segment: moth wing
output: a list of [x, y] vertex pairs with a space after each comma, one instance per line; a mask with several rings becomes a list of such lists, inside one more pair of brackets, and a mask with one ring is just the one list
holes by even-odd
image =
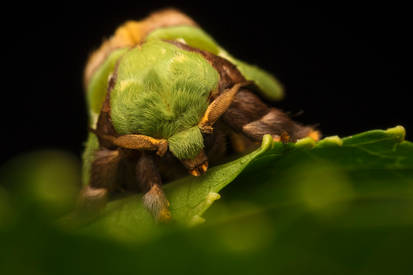
[[234, 59], [233, 62], [241, 73], [246, 79], [255, 83], [259, 90], [262, 96], [270, 100], [279, 100], [283, 98], [284, 94], [284, 90], [283, 86], [278, 79], [277, 79], [272, 75], [266, 71], [256, 66], [248, 64], [242, 61]]

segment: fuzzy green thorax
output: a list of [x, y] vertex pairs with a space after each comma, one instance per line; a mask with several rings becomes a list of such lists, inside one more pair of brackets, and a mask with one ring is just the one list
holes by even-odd
[[181, 159], [196, 155], [203, 146], [202, 135], [193, 129], [198, 123], [208, 106], [208, 98], [211, 91], [217, 88], [219, 77], [218, 73], [200, 54], [179, 49], [174, 45], [163, 41], [153, 40], [145, 43], [138, 47], [134, 48], [125, 54], [120, 61], [117, 73], [115, 85], [111, 93], [111, 116], [114, 129], [120, 134], [141, 134], [157, 138], [170, 139], [170, 147], [175, 156]]
[[218, 45], [215, 40], [201, 29], [193, 26], [175, 26], [173, 27], [159, 28], [148, 35], [147, 40], [161, 39], [174, 40], [184, 42], [193, 47], [209, 52], [227, 59], [235, 65], [247, 80], [254, 81], [259, 88], [262, 95], [271, 100], [280, 100], [283, 96], [283, 88], [279, 81], [266, 71], [235, 58]]

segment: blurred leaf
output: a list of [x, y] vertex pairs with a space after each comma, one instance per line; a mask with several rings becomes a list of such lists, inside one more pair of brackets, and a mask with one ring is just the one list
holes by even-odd
[[0, 187], [7, 189], [12, 197], [7, 200], [19, 200], [14, 202], [20, 208], [37, 208], [45, 216], [51, 218], [59, 216], [69, 211], [72, 207], [79, 190], [80, 184], [79, 180], [80, 174], [80, 169], [79, 160], [72, 155], [68, 153], [50, 150], [45, 151], [33, 152], [18, 156], [1, 167], [0, 172]]
[[[195, 216], [204, 214], [207, 222], [195, 227], [154, 226], [149, 215], [142, 209], [139, 195], [110, 203], [104, 217], [78, 232], [63, 231], [50, 222], [38, 219], [29, 211], [22, 213], [15, 209], [11, 214], [17, 216], [13, 226], [3, 227], [0, 222], [0, 274], [237, 274], [412, 274], [411, 250], [413, 243], [413, 143], [404, 140], [404, 128], [396, 127], [385, 131], [374, 130], [346, 138], [328, 137], [317, 143], [305, 138], [296, 144], [271, 143], [249, 155], [213, 169], [210, 177], [197, 178], [197, 186], [186, 178], [166, 186], [177, 223], [192, 223]], [[204, 213], [209, 206], [208, 194], [217, 192], [226, 185], [221, 191], [222, 198]], [[9, 197], [5, 188], [0, 194], [0, 199]], [[5, 200], [0, 206], [11, 207], [10, 200]], [[186, 203], [190, 194], [192, 203]]]

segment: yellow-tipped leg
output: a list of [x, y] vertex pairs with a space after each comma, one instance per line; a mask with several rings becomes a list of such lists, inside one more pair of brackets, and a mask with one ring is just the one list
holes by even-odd
[[161, 223], [168, 223], [171, 219], [171, 214], [169, 209], [168, 208], [164, 208], [160, 210], [159, 213], [158, 218], [157, 216], [157, 221]]
[[89, 185], [87, 185], [81, 190], [80, 195], [77, 202], [78, 206], [87, 211], [97, 211], [101, 209], [105, 206], [107, 202], [108, 190], [105, 188], [94, 188]]
[[203, 171], [204, 174], [207, 170], [208, 168], [208, 162], [204, 162], [201, 166], [201, 170]]
[[282, 131], [281, 135], [280, 136], [281, 141], [284, 143], [286, 143], [290, 141], [290, 137], [286, 131]]
[[272, 135], [273, 141], [276, 142], [280, 142], [281, 141], [281, 137], [278, 135]]
[[190, 174], [194, 176], [200, 176], [205, 173], [206, 173], [206, 172], [208, 168], [208, 162], [206, 161], [204, 162], [200, 165], [190, 170], [189, 171]]
[[143, 196], [143, 201], [145, 206], [148, 210], [154, 217], [157, 222], [165, 223], [171, 221], [171, 214], [169, 208], [169, 202], [166, 197], [163, 191], [159, 185], [153, 185], [149, 191]]
[[190, 174], [193, 176], [200, 176], [206, 172], [208, 168], [208, 160], [203, 150], [200, 151], [200, 152], [195, 158], [191, 159], [187, 159], [181, 160], [182, 163]]
[[194, 176], [199, 176], [202, 174], [197, 170], [199, 169], [194, 169], [190, 171], [190, 174]]
[[291, 138], [290, 137], [286, 131], [282, 131], [281, 135], [272, 135], [273, 141], [278, 142], [288, 143], [289, 142]]
[[321, 139], [321, 134], [320, 132], [316, 130], [311, 130], [308, 136], [308, 137], [312, 138], [315, 141], [319, 141], [320, 137]]

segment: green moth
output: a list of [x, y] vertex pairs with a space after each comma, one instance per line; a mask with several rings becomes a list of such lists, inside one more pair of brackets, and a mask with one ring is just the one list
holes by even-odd
[[121, 192], [142, 192], [145, 205], [158, 222], [170, 220], [169, 203], [161, 188], [162, 182], [167, 182], [188, 172], [195, 177], [207, 172], [208, 166], [224, 158], [232, 151], [244, 152], [257, 145], [265, 134], [271, 134], [276, 141], [292, 141], [308, 136], [318, 139], [320, 134], [310, 127], [292, 121], [286, 114], [264, 102], [281, 99], [283, 95], [282, 86], [273, 76], [257, 67], [236, 59], [223, 49], [189, 17], [178, 11], [169, 9], [154, 13], [141, 21], [130, 21], [118, 28], [113, 36], [102, 44], [90, 57], [85, 70], [85, 86], [90, 118], [90, 131], [83, 158], [84, 164], [83, 175], [84, 187], [81, 194], [81, 201], [88, 205], [102, 205], [114, 194]]

